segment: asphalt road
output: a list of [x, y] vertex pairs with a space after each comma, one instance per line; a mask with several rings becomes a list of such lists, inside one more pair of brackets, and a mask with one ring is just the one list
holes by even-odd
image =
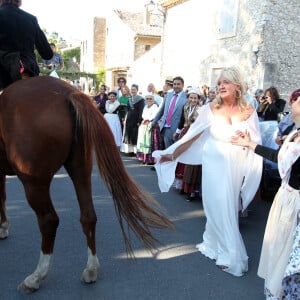
[[147, 166], [140, 165], [135, 158], [122, 157], [127, 169], [139, 184], [161, 203], [170, 219], [175, 223], [175, 231], [163, 231], [155, 230], [155, 235], [162, 243], [153, 255], [145, 250], [139, 241], [133, 236], [133, 243], [136, 257], [135, 261], [126, 259], [125, 249], [111, 198], [95, 167], [93, 171], [93, 188], [94, 202], [98, 218], [97, 231], [97, 249], [100, 262], [100, 272], [98, 280], [95, 284], [85, 285], [80, 282], [80, 277], [87, 260], [87, 249], [79, 221], [79, 211], [73, 187], [63, 168], [55, 177], [52, 186], [52, 197], [60, 219], [60, 224], [57, 234], [53, 263], [49, 276], [42, 284], [40, 290], [30, 295], [19, 294], [16, 289], [18, 284], [35, 269], [40, 254], [40, 237], [35, 215], [26, 202], [22, 186], [16, 177], [7, 177], [7, 208], [11, 223], [10, 235], [8, 239], [0, 241], [0, 300], [29, 299], [33, 300], [64, 299], [114, 300], [149, 299], [205, 299], [256, 300], [265, 299], [263, 293], [263, 280], [256, 275], [263, 234], [270, 203], [265, 201], [257, 201], [251, 204], [249, 217], [240, 220], [240, 228], [249, 255], [249, 272], [242, 277], [235, 277], [219, 270], [215, 265], [196, 250], [195, 244], [201, 242], [205, 224], [204, 212], [200, 201], [186, 202], [183, 196], [172, 190], [168, 193], [160, 193], [157, 184], [156, 174]]

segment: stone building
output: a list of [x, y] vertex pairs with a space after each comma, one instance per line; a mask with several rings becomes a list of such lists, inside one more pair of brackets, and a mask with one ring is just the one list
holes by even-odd
[[162, 49], [162, 64], [161, 79], [170, 74], [174, 76], [180, 75], [185, 78], [186, 84], [191, 85], [199, 85], [206, 83], [211, 86], [216, 84], [215, 79], [220, 69], [230, 65], [238, 65], [241, 69], [250, 88], [267, 88], [272, 85], [276, 86], [283, 97], [287, 99], [289, 93], [296, 88], [299, 88], [300, 76], [300, 61], [299, 57], [300, 35], [300, 27], [299, 0], [280, 1], [276, 0], [212, 0], [208, 1], [188, 0], [168, 0], [159, 2], [165, 18], [165, 22]]
[[154, 16], [146, 16], [144, 12], [129, 12], [121, 10], [114, 10], [106, 19], [106, 55], [105, 59], [106, 73], [106, 80], [108, 85], [112, 88], [117, 87], [117, 80], [120, 76], [124, 76], [127, 80], [128, 84], [136, 83], [140, 85], [140, 90], [143, 91], [146, 85], [155, 78], [159, 80], [159, 72], [161, 57], [161, 40], [162, 26], [158, 19]]
[[[86, 33], [85, 38], [81, 43], [81, 49], [80, 70], [84, 72], [95, 73], [102, 69], [106, 69], [106, 84], [112, 89], [117, 88], [117, 79], [122, 76], [127, 78], [128, 85], [136, 82], [140, 87], [140, 92], [146, 91], [146, 86], [151, 82], [160, 82], [161, 57], [161, 51], [162, 19], [160, 15], [146, 13], [145, 11], [141, 12], [130, 12], [116, 9], [102, 17], [96, 17], [92, 20], [85, 20]], [[81, 84], [85, 86], [85, 93], [94, 83], [89, 80]]]
[[[224, 67], [232, 65], [238, 65], [244, 73], [245, 80], [251, 89], [261, 88], [265, 89], [272, 85], [276, 86], [283, 98], [287, 99], [290, 92], [299, 87], [300, 77], [300, 69], [299, 48], [300, 44], [299, 9], [299, 0], [288, 0], [284, 2], [277, 0], [212, 0], [208, 1], [190, 0], [160, 0], [158, 6], [151, 0], [143, 12], [128, 12], [120, 10], [115, 10], [105, 16], [96, 28], [87, 31], [87, 39], [82, 44], [83, 56], [81, 70], [91, 72], [95, 72], [103, 66], [106, 70], [107, 84], [114, 89], [118, 77], [125, 76], [129, 84], [138, 83], [143, 91], [149, 82], [154, 82], [158, 88], [163, 85], [164, 77], [181, 75], [185, 80], [185, 85], [200, 86], [204, 83], [214, 87], [218, 72]], [[94, 57], [98, 57], [102, 62], [96, 62]], [[154, 4], [155, 8], [147, 9]]]
[[81, 49], [80, 70], [88, 73], [96, 73], [100, 70], [105, 69], [105, 49], [106, 43], [105, 45], [106, 39], [106, 22], [105, 18], [96, 17], [91, 20], [87, 20], [87, 24], [86, 29], [87, 27], [85, 38], [81, 43]]

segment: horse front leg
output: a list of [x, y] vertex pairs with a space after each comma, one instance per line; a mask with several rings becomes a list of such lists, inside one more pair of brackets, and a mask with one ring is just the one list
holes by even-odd
[[9, 225], [9, 220], [7, 216], [6, 209], [6, 185], [5, 187], [6, 180], [6, 176], [4, 175], [0, 175], [0, 239], [5, 239], [8, 237], [9, 231], [8, 233]]
[[39, 261], [37, 266], [34, 272], [30, 275], [26, 277], [24, 281], [19, 284], [18, 289], [19, 291], [27, 293], [31, 293], [34, 292], [39, 289], [41, 283], [47, 276], [50, 270], [50, 266], [52, 257], [52, 255], [50, 255], [44, 254], [41, 250]]
[[41, 251], [39, 260], [36, 268], [34, 272], [25, 278], [25, 280], [18, 286], [18, 290], [23, 292], [30, 293], [35, 291], [39, 289], [41, 283], [47, 276], [50, 270], [51, 262], [55, 239], [56, 233], [59, 223], [59, 219], [52, 204], [50, 196], [49, 191], [50, 184], [45, 186], [42, 184], [38, 185], [38, 183], [32, 184], [28, 184], [27, 181], [24, 185], [27, 199], [30, 205], [35, 212], [37, 217], [40, 231], [42, 236]]

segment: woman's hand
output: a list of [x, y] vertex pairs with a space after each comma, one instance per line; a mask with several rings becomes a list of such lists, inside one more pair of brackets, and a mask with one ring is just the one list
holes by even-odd
[[272, 98], [269, 96], [265, 96], [266, 99], [269, 104], [273, 103], [272, 102]]
[[176, 141], [178, 139], [179, 135], [180, 134], [175, 132], [173, 135], [173, 140]]
[[283, 135], [285, 136], [277, 136], [275, 140], [275, 141], [280, 147], [282, 145], [287, 136], [288, 135]]
[[251, 141], [250, 133], [247, 131], [243, 132], [238, 130], [237, 132], [236, 130], [236, 135], [234, 136], [232, 136], [231, 141], [232, 144], [244, 147], [249, 147], [249, 145]]
[[247, 147], [253, 150], [254, 151], [257, 145], [257, 144], [251, 141], [251, 138], [250, 133], [246, 130], [245, 132], [237, 131], [236, 132], [236, 136], [234, 136], [231, 138], [231, 142], [232, 144], [244, 147]]

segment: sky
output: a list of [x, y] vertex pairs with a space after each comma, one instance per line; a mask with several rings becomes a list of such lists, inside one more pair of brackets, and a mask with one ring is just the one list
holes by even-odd
[[38, 19], [39, 24], [42, 29], [47, 29], [48, 32], [57, 32], [63, 39], [74, 38], [81, 39], [84, 34], [84, 26], [81, 25], [87, 17], [92, 18], [96, 16], [105, 17], [105, 14], [111, 9], [116, 8], [125, 9], [131, 11], [142, 11], [147, 0], [86, 0], [82, 1], [58, 0], [23, 0], [21, 8], [22, 9], [36, 16]]

